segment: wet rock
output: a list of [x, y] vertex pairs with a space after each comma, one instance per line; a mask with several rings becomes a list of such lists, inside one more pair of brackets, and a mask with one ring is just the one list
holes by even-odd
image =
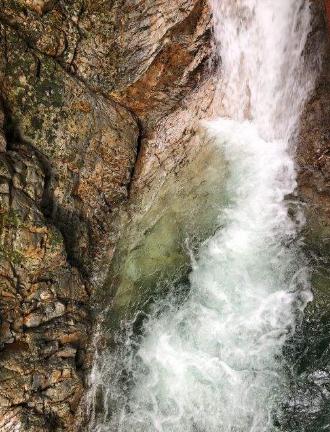
[[297, 159], [299, 166], [299, 175], [298, 179], [299, 187], [299, 194], [305, 204], [305, 213], [307, 217], [307, 229], [305, 234], [308, 246], [313, 253], [326, 259], [330, 260], [330, 178], [329, 172], [330, 156], [330, 127], [329, 123], [330, 111], [330, 71], [329, 42], [326, 48], [327, 54], [323, 61], [322, 73], [318, 81], [316, 89], [303, 114], [297, 150]]

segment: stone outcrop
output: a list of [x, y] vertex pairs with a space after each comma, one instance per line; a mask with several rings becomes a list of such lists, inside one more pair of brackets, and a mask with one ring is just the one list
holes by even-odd
[[[22, 141], [7, 142], [1, 128], [1, 139], [4, 144], [0, 158], [0, 233], [1, 237], [0, 264], [0, 431], [26, 430], [44, 431], [57, 427], [60, 431], [64, 419], [68, 426], [74, 423], [74, 413], [80, 400], [83, 390], [82, 372], [84, 368], [84, 358], [89, 329], [88, 288], [76, 268], [70, 266], [67, 261], [62, 234], [55, 226], [49, 223], [42, 211], [42, 203], [47, 193], [48, 168], [43, 156], [29, 144]], [[2, 123], [5, 118], [2, 112]]]
[[[200, 119], [213, 116], [217, 109], [215, 101], [217, 60], [211, 45], [211, 18], [207, 0], [0, 0], [0, 94], [2, 102], [0, 113], [0, 346], [0, 431], [78, 431], [81, 418], [79, 406], [85, 387], [86, 372], [90, 365], [90, 336], [94, 319], [90, 309], [96, 298], [121, 303], [126, 293], [111, 272], [105, 277], [112, 258], [118, 259], [136, 247], [148, 248], [146, 235], [153, 230], [163, 231], [162, 221], [179, 213], [180, 200], [171, 198], [171, 193], [181, 194], [176, 180], [185, 176], [192, 194], [205, 186], [191, 181], [194, 170], [202, 169], [207, 152], [199, 124]], [[329, 69], [326, 65], [317, 89], [304, 115], [298, 153], [300, 194], [311, 209], [310, 226], [318, 225], [317, 232], [325, 242], [329, 228], [328, 161]], [[152, 205], [163, 202], [169, 210], [163, 218], [153, 216]], [[146, 224], [135, 240], [122, 247], [123, 240], [134, 237], [134, 224]], [[190, 216], [203, 215], [203, 208], [197, 206]], [[324, 17], [318, 25], [324, 38]], [[129, 280], [130, 297], [135, 285]], [[206, 234], [211, 228], [205, 220]]]
[[[80, 416], [77, 412], [88, 367], [91, 323], [90, 297], [102, 284], [104, 272], [110, 261], [121, 227], [127, 218], [120, 216], [120, 210], [128, 201], [137, 203], [139, 194], [154, 177], [161, 183], [169, 171], [177, 171], [189, 153], [194, 154], [199, 145], [195, 137], [198, 119], [204, 117], [213, 96], [210, 26], [210, 15], [206, 0], [153, 1], [57, 0], [2, 0], [0, 4], [0, 94], [2, 99], [0, 145], [1, 172], [0, 177], [1, 268], [0, 297], [1, 328], [0, 335], [0, 431], [79, 430]], [[196, 112], [188, 106], [190, 93]]]

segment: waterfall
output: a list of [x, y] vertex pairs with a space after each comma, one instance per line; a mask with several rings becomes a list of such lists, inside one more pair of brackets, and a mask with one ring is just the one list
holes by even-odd
[[297, 126], [302, 107], [314, 83], [315, 74], [305, 66], [303, 55], [311, 25], [310, 6], [309, 1], [305, 0], [228, 0], [211, 0], [215, 23], [214, 32], [222, 64], [221, 67], [223, 99], [226, 115], [240, 121], [250, 118], [262, 137], [267, 140], [279, 139], [288, 140]]
[[[95, 367], [91, 378], [95, 386], [101, 380], [107, 393], [103, 418], [93, 422], [92, 430], [96, 432], [115, 431], [153, 432], [267, 432], [279, 430], [280, 409], [286, 390], [287, 382], [283, 346], [294, 332], [296, 324], [311, 296], [305, 261], [299, 249], [298, 233], [303, 217], [297, 209], [290, 215], [288, 198], [296, 189], [296, 177], [293, 156], [293, 142], [303, 104], [313, 86], [314, 77], [305, 64], [303, 55], [311, 23], [309, 2], [304, 0], [211, 0], [214, 18], [214, 33], [221, 61], [219, 84], [219, 105], [227, 116], [203, 123], [207, 132], [222, 150], [229, 169], [227, 188], [229, 203], [219, 216], [222, 228], [201, 247], [190, 276], [190, 292], [182, 303], [170, 297], [159, 302], [145, 323], [143, 333], [136, 344], [127, 339], [116, 353], [116, 358], [104, 355], [101, 368]], [[105, 386], [105, 373], [112, 374], [116, 367], [126, 371], [128, 384], [118, 378]]]

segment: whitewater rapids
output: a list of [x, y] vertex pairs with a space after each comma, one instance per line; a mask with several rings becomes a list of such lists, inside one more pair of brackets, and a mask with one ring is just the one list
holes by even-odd
[[[228, 206], [219, 212], [220, 229], [201, 247], [197, 259], [192, 261], [189, 294], [182, 303], [170, 298], [160, 300], [144, 324], [143, 333], [137, 345], [128, 339], [112, 357], [106, 354], [92, 372], [92, 384], [105, 387], [104, 417], [93, 422], [91, 429], [96, 432], [126, 431], [143, 432], [272, 432], [278, 430], [279, 412], [288, 386], [282, 349], [294, 332], [296, 324], [311, 297], [308, 268], [300, 251], [297, 237], [304, 218], [297, 208], [290, 215], [288, 197], [295, 193], [296, 177], [292, 144], [302, 108], [313, 86], [314, 78], [306, 66], [303, 55], [311, 23], [309, 2], [300, 0], [213, 0], [214, 30], [221, 60], [219, 103], [227, 116], [203, 123], [208, 134], [221, 149], [228, 166], [227, 194]], [[124, 369], [128, 384], [124, 385], [120, 374]], [[109, 370], [112, 378], [106, 383], [104, 372]], [[112, 371], [119, 366], [116, 380]]]

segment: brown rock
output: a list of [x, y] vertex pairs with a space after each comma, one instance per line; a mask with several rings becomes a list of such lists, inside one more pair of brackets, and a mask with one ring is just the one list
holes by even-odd
[[63, 347], [61, 350], [57, 352], [57, 356], [59, 357], [66, 358], [75, 358], [77, 351], [77, 349], [73, 347], [69, 346], [65, 346], [67, 347]]
[[52, 3], [56, 3], [54, 1], [50, 0], [22, 0], [22, 2], [21, 3], [25, 5], [41, 15], [45, 12], [46, 8], [50, 6]]
[[41, 324], [42, 320], [42, 316], [37, 314], [31, 313], [33, 314], [30, 314], [26, 317], [25, 317], [23, 322], [25, 326], [30, 327], [37, 327]]

